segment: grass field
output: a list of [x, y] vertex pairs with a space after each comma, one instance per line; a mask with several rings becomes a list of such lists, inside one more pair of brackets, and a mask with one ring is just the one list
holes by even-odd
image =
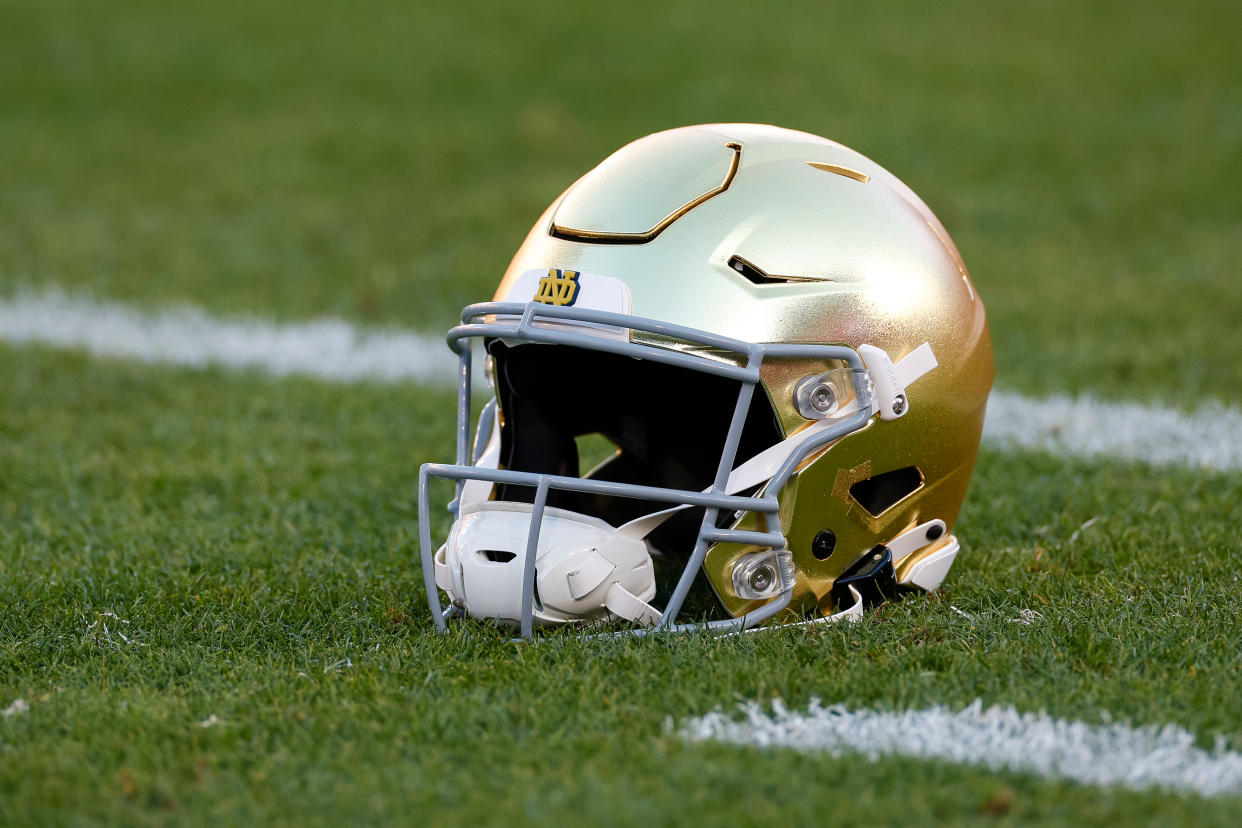
[[[149, 366], [41, 348], [0, 346], [0, 709], [21, 698], [30, 710], [0, 717], [0, 822], [570, 824], [1015, 822], [1237, 824], [1242, 800], [1084, 786], [939, 762], [831, 757], [683, 742], [668, 725], [743, 701], [827, 701], [880, 710], [995, 703], [1090, 722], [1178, 723], [1209, 748], [1218, 734], [1242, 750], [1242, 605], [1238, 604], [1242, 474], [985, 448], [958, 528], [965, 550], [941, 594], [889, 606], [856, 626], [740, 637], [582, 643], [559, 635], [525, 646], [482, 628], [434, 638], [417, 563], [414, 490], [419, 462], [451, 457], [453, 396], [441, 387], [339, 383]], [[662, 4], [333, 4], [14, 2], [0, 6], [0, 295], [58, 287], [154, 309], [180, 303], [289, 321], [325, 316], [431, 332], [447, 328], [461, 304], [487, 296], [530, 223], [563, 186], [628, 139], [669, 126], [720, 119], [771, 122], [829, 135], [881, 161], [927, 199], [954, 235], [989, 310], [1001, 388], [1035, 397], [1059, 392], [1181, 408], [1242, 403], [1242, 101], [1233, 4], [862, 5]], [[1042, 614], [1030, 627], [1009, 621], [1027, 608]]]

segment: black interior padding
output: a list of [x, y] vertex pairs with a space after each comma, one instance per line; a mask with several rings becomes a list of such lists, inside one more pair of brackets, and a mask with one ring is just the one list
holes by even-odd
[[[559, 345], [525, 344], [511, 347], [498, 340], [488, 340], [487, 349], [494, 359], [497, 397], [502, 417], [500, 465], [506, 469], [577, 477], [589, 470], [580, 468], [575, 437], [599, 432], [618, 446], [620, 453], [593, 473], [595, 479], [699, 491], [712, 485], [740, 388], [740, 382], [663, 363]], [[548, 505], [598, 517], [615, 526], [673, 504], [554, 490], [549, 493]], [[783, 439], [779, 423], [763, 389], [757, 387], [750, 404], [734, 466]], [[670, 521], [650, 538], [662, 551], [686, 553], [692, 544], [704, 511], [690, 508]], [[497, 499], [530, 502], [535, 498], [532, 486], [498, 486]]]
[[923, 484], [923, 477], [916, 467], [910, 466], [879, 474], [850, 486], [850, 495], [873, 516], [878, 516], [916, 490]]

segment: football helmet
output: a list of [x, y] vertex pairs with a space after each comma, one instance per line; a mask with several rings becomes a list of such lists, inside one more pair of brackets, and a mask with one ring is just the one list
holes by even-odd
[[[929, 208], [892, 174], [854, 150], [810, 134], [751, 123], [682, 127], [641, 138], [614, 153], [568, 188], [540, 217], [513, 259], [491, 302], [468, 306], [446, 338], [460, 360], [456, 463], [422, 465], [419, 482], [420, 541], [426, 594], [439, 630], [458, 614], [501, 622], [529, 637], [536, 625], [625, 623], [633, 631], [704, 629], [738, 631], [766, 623], [849, 619], [902, 590], [935, 590], [960, 550], [952, 531], [975, 463], [994, 368], [984, 309], [956, 247]], [[451, 527], [442, 543], [432, 542], [431, 482], [435, 477], [455, 481]], [[474, 352], [484, 360], [490, 396], [471, 429]], [[607, 448], [599, 463], [586, 462], [591, 446]]]

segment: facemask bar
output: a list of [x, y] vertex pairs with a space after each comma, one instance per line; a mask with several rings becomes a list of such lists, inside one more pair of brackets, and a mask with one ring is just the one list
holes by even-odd
[[[445, 340], [459, 356], [456, 464], [423, 463], [419, 476], [419, 533], [425, 589], [437, 630], [447, 632], [447, 619], [461, 612], [459, 607], [442, 608], [435, 579], [430, 523], [429, 481], [432, 477], [456, 481], [456, 507], [466, 480], [527, 486], [536, 490], [529, 527], [522, 584], [521, 637], [532, 638], [536, 552], [549, 490], [553, 489], [634, 498], [667, 504], [705, 507], [705, 514], [692, 552], [656, 627], [629, 629], [628, 634], [643, 635], [651, 631], [713, 630], [735, 632], [752, 628], [789, 606], [794, 584], [782, 571], [780, 593], [765, 605], [739, 618], [702, 623], [675, 623], [681, 607], [712, 543], [729, 542], [768, 546], [779, 554], [787, 551], [779, 517], [779, 492], [804, 459], [817, 449], [865, 426], [874, 413], [871, 379], [857, 351], [844, 346], [801, 344], [766, 344], [746, 342], [679, 325], [613, 312], [536, 303], [488, 303], [472, 304], [462, 311], [462, 324], [450, 330]], [[740, 381], [740, 388], [713, 485], [707, 491], [692, 491], [528, 472], [474, 467], [482, 448], [470, 452], [471, 371], [472, 351], [470, 342], [473, 337], [498, 338], [514, 342], [566, 345], [669, 364]], [[827, 427], [810, 429], [807, 438], [787, 457], [758, 496], [731, 496], [726, 490], [749, 406], [760, 379], [759, 367], [766, 357], [840, 360], [850, 366], [858, 408]], [[628, 335], [633, 329], [742, 357], [745, 365], [722, 362], [700, 354], [633, 342]], [[720, 511], [757, 511], [767, 515], [767, 533], [716, 528]], [[624, 332], [625, 338], [571, 330], [573, 323]], [[481, 413], [477, 442], [490, 432], [481, 420], [496, 417], [494, 399]], [[490, 316], [494, 321], [475, 321]]]

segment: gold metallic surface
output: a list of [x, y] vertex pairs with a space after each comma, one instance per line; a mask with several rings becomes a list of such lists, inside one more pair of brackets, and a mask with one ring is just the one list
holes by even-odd
[[581, 287], [578, 282], [580, 274], [574, 271], [566, 271], [555, 269], [548, 269], [547, 275], [542, 277], [539, 282], [537, 291], [531, 301], [558, 306], [572, 305]]
[[831, 493], [832, 497], [836, 498], [849, 504], [851, 500], [850, 488], [855, 484], [868, 479], [872, 476], [872, 462], [868, 460], [853, 468], [838, 468], [834, 476]]
[[842, 166], [817, 162], [808, 162], [809, 165], [817, 169], [851, 178], [862, 183], [867, 183], [871, 177], [864, 173]]
[[[688, 132], [678, 136], [674, 146], [667, 146], [668, 142], [656, 142], [656, 147], [646, 147], [641, 140], [620, 150], [602, 163], [598, 169], [614, 166], [623, 171], [620, 175], [586, 176], [565, 194], [553, 220], [553, 233], [565, 239], [619, 243], [647, 243], [680, 217], [709, 199], [727, 190], [740, 165], [741, 145], [702, 133]], [[623, 230], [628, 226], [643, 227], [657, 209], [673, 208], [646, 230]], [[719, 175], [721, 148], [729, 153], [723, 179]], [[714, 175], [717, 184], [704, 192], [703, 187]], [[639, 194], [632, 192], [635, 182], [643, 188]]]
[[[535, 268], [561, 268], [624, 279], [633, 293], [633, 313], [755, 342], [802, 342], [881, 347], [896, 361], [928, 341], [940, 365], [908, 387], [909, 413], [894, 421], [877, 420], [836, 442], [804, 466], [781, 492], [781, 520], [798, 573], [793, 609], [829, 608], [833, 580], [871, 548], [922, 522], [939, 517], [952, 530], [973, 469], [993, 374], [992, 351], [984, 311], [956, 247], [928, 207], [887, 170], [844, 146], [806, 133], [748, 124], [722, 124], [673, 130], [643, 139], [648, 150], [667, 140], [681, 152], [716, 153], [730, 141], [742, 148], [728, 188], [683, 210], [650, 241], [640, 244], [558, 238], [550, 233], [560, 199], [539, 220], [514, 258], [496, 294], [502, 298], [520, 273]], [[669, 187], [630, 154], [630, 162], [601, 165], [574, 184], [569, 193], [593, 192], [592, 215], [668, 216]], [[833, 497], [839, 471], [857, 469], [868, 462], [872, 475], [916, 465], [925, 485], [875, 518], [851, 497]], [[787, 436], [810, 424], [794, 408], [793, 389], [801, 378], [840, 366], [802, 360], [778, 360], [761, 366], [762, 384]], [[730, 573], [734, 560], [755, 548], [720, 543], [710, 550], [703, 569], [729, 611], [738, 614], [758, 605], [733, 596]], [[755, 285], [728, 266], [737, 255], [766, 273], [788, 275], [805, 281]], [[822, 562], [810, 553], [812, 538], [826, 528], [838, 537], [834, 553]], [[824, 167], [847, 169], [868, 177], [865, 187], [853, 176], [823, 174]], [[741, 528], [766, 530], [763, 516], [747, 514]], [[694, 417], [688, 410], [670, 416]]]

